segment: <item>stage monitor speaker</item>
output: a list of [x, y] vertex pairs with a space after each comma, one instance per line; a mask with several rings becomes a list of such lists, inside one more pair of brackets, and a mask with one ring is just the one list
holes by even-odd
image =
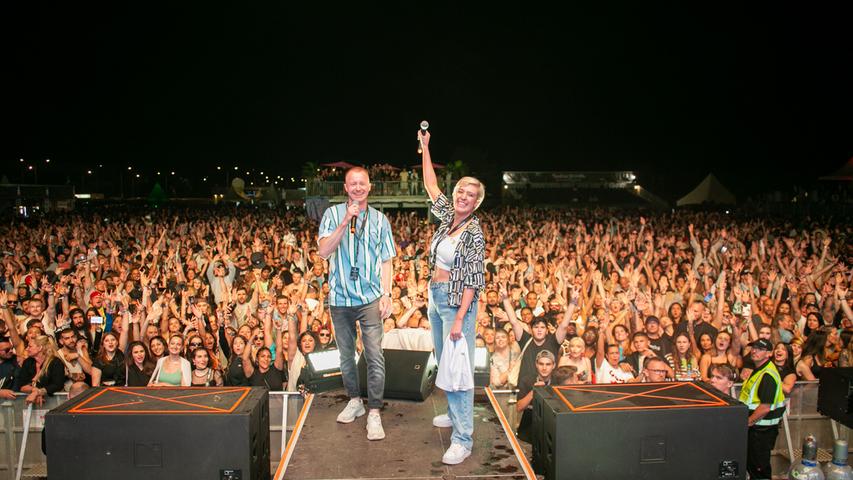
[[817, 411], [822, 414], [848, 427], [853, 429], [853, 366], [843, 368], [823, 368], [820, 373], [819, 382]]
[[673, 382], [600, 385], [574, 385], [562, 387], [535, 387], [534, 392], [532, 423], [534, 467], [549, 480], [572, 478], [617, 480], [622, 479], [682, 479], [703, 480], [744, 479], [746, 475], [747, 427], [748, 412], [746, 406], [702, 383]]
[[306, 356], [306, 364], [301, 375], [300, 381], [303, 381], [307, 390], [314, 393], [319, 393], [343, 388], [342, 374], [340, 368], [340, 353], [336, 348], [331, 350], [327, 350], [312, 352]]
[[270, 479], [268, 390], [259, 387], [147, 388], [104, 387], [90, 389], [47, 413], [45, 428], [48, 467], [51, 480], [114, 480], [146, 480], [154, 478], [195, 478], [241, 480]]
[[[390, 399], [398, 399], [424, 401], [434, 389], [438, 366], [431, 351], [423, 351], [384, 349], [383, 352], [385, 360], [385, 382], [384, 397]], [[366, 356], [363, 352], [358, 361], [359, 383], [361, 395], [367, 397], [367, 377]]]

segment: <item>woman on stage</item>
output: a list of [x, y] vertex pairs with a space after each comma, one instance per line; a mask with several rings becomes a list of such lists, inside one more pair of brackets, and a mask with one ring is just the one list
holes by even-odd
[[[419, 130], [418, 137], [423, 147], [422, 165], [424, 186], [433, 204], [431, 211], [441, 222], [431, 242], [429, 261], [432, 276], [429, 288], [429, 300], [428, 315], [432, 330], [436, 358], [440, 360], [445, 339], [449, 336], [452, 341], [466, 340], [473, 374], [477, 304], [477, 298], [484, 285], [484, 255], [485, 243], [479, 221], [474, 214], [485, 196], [485, 187], [480, 181], [472, 177], [463, 177], [457, 183], [452, 193], [452, 205], [441, 191], [438, 185], [429, 150], [430, 133]], [[473, 404], [474, 390], [447, 392], [448, 414], [434, 417], [433, 424], [438, 427], [452, 427], [451, 445], [441, 459], [446, 464], [458, 464], [470, 456], [473, 443]]]

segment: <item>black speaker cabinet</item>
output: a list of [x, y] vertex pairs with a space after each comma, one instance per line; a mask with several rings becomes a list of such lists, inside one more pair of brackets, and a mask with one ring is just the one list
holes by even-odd
[[47, 413], [45, 430], [50, 480], [94, 480], [172, 478], [193, 478], [243, 480], [270, 479], [268, 390], [259, 387], [143, 388], [108, 387], [91, 389]]
[[[438, 368], [431, 351], [419, 351], [384, 349], [385, 369], [385, 385], [384, 398], [423, 401], [430, 395], [434, 388]], [[359, 384], [362, 397], [367, 397], [367, 378], [366, 355], [362, 354], [358, 359]]]
[[561, 387], [535, 387], [534, 392], [532, 423], [534, 467], [549, 480], [564, 479], [682, 479], [701, 480], [744, 479], [746, 475], [747, 427], [748, 412], [746, 406], [702, 383], [655, 383], [599, 385], [576, 385]]
[[826, 368], [822, 369], [819, 377], [818, 400], [817, 408], [818, 412], [848, 427], [853, 429], [853, 366], [844, 368]]

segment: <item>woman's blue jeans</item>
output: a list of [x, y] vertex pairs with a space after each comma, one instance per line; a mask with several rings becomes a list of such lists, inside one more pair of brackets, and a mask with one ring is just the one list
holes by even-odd
[[[449, 282], [432, 282], [429, 289], [429, 303], [428, 316], [433, 337], [436, 359], [440, 362], [444, 344], [454, 324], [458, 308], [449, 306], [448, 301]], [[474, 388], [466, 391], [446, 392], [448, 404], [448, 415], [453, 425], [451, 442], [460, 444], [471, 451], [473, 444], [473, 410]], [[462, 328], [463, 339], [456, 341], [466, 341], [468, 347], [472, 376], [474, 371], [474, 361], [476, 322], [476, 297], [472, 303], [473, 307], [465, 315]]]

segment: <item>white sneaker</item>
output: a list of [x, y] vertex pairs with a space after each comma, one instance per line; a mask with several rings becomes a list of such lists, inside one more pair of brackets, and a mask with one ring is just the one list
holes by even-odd
[[382, 426], [380, 414], [371, 412], [368, 416], [367, 421], [367, 440], [381, 440], [385, 438], [385, 434]]
[[337, 418], [337, 422], [342, 423], [352, 423], [356, 418], [366, 414], [365, 409], [361, 398], [354, 398], [349, 401], [347, 405]]
[[447, 428], [452, 427], [452, 422], [447, 414], [442, 414], [434, 417], [432, 422], [435, 427], [443, 428]]
[[454, 465], [458, 464], [462, 462], [471, 455], [471, 451], [463, 446], [457, 443], [452, 443], [448, 450], [444, 454], [442, 460], [443, 464]]

